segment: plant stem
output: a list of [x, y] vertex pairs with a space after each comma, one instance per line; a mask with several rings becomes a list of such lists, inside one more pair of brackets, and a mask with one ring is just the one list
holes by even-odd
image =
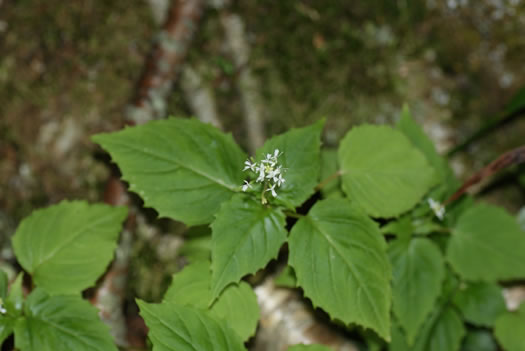
[[326, 184], [338, 178], [338, 177], [342, 175], [342, 174], [341, 170], [339, 170], [333, 174], [319, 183], [315, 188], [316, 191], [318, 191], [322, 189]]
[[304, 215], [289, 211], [284, 211], [284, 214], [288, 217], [296, 218], [299, 219], [303, 217], [304, 217]]

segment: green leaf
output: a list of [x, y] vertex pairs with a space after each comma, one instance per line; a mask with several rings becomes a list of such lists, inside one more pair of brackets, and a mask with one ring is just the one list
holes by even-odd
[[385, 339], [390, 339], [390, 316], [391, 292], [390, 288], [391, 270], [386, 253], [386, 244], [376, 224], [358, 208], [344, 199], [326, 199], [316, 203], [307, 216], [300, 219], [292, 229], [289, 240], [289, 263], [295, 270], [299, 287], [303, 288], [306, 296], [312, 300], [313, 304], [322, 308], [333, 318], [347, 323], [355, 323], [374, 330]]
[[432, 330], [432, 337], [428, 339], [428, 351], [441, 351], [445, 350], [454, 351], [459, 350], [463, 338], [466, 332], [462, 321], [459, 315], [454, 309], [447, 306], [436, 322]]
[[519, 224], [523, 231], [524, 230], [525, 232], [525, 207], [522, 207], [519, 212], [517, 218]]
[[438, 154], [432, 141], [425, 133], [421, 127], [414, 121], [409, 108], [407, 104], [405, 104], [402, 110], [401, 117], [396, 126], [398, 130], [402, 132], [410, 141], [415, 147], [421, 151], [436, 172], [440, 180], [444, 180], [448, 171], [448, 165], [445, 159]]
[[0, 346], [4, 341], [4, 340], [12, 334], [16, 318], [20, 316], [22, 312], [24, 299], [22, 289], [23, 273], [19, 273], [17, 277], [10, 287], [9, 295], [7, 292], [8, 286], [8, 278], [6, 273], [2, 270], [0, 270], [0, 274], [2, 283], [2, 295], [0, 298], [0, 307], [4, 308], [6, 313], [0, 313]]
[[389, 351], [459, 351], [462, 340], [466, 332], [462, 321], [457, 312], [449, 306], [441, 310], [441, 306], [437, 312], [426, 321], [417, 338], [415, 343], [412, 347], [408, 346], [405, 337], [397, 323], [393, 325], [392, 334], [392, 342], [389, 347]]
[[37, 288], [28, 296], [24, 310], [24, 317], [17, 320], [15, 327], [15, 346], [22, 351], [44, 351], [71, 350], [80, 351], [111, 350], [118, 351], [113, 342], [108, 327], [100, 321], [97, 310], [86, 301], [76, 296], [48, 296], [44, 290]]
[[186, 239], [183, 244], [179, 251], [179, 255], [184, 256], [190, 264], [191, 263], [211, 259], [211, 235], [209, 236], [205, 236]]
[[468, 331], [460, 351], [498, 351], [497, 345], [492, 335], [489, 331], [483, 330], [472, 330]]
[[8, 277], [6, 272], [0, 269], [0, 299], [4, 300], [6, 298], [8, 289]]
[[402, 133], [387, 126], [377, 126], [365, 125], [351, 129], [341, 142], [339, 152], [339, 162], [341, 166], [343, 191], [347, 194], [349, 198], [363, 208], [367, 214], [376, 217], [390, 217], [397, 216], [415, 206], [435, 182], [434, 171], [420, 151], [414, 147]]
[[525, 260], [523, 255], [525, 251], [525, 233], [521, 229], [514, 218], [509, 215], [501, 208], [484, 204], [479, 204], [467, 210], [459, 219], [453, 231], [447, 250], [447, 257], [453, 268], [466, 280], [475, 280], [492, 281], [525, 278]]
[[238, 334], [243, 341], [254, 335], [259, 317], [259, 309], [256, 296], [248, 283], [241, 282], [237, 285], [229, 285], [208, 310], [208, 306], [211, 299], [210, 283], [211, 279], [210, 265], [209, 261], [204, 261], [191, 264], [186, 267], [180, 272], [174, 275], [173, 280], [164, 297], [163, 301], [196, 307], [203, 310], [207, 310], [210, 316], [214, 317], [218, 320], [222, 320]]
[[297, 279], [294, 271], [293, 268], [288, 265], [279, 273], [279, 275], [275, 278], [274, 282], [276, 286], [282, 287], [295, 288], [297, 285]]
[[77, 293], [93, 285], [98, 277], [103, 273], [112, 259], [123, 220], [127, 217], [127, 209], [123, 207], [113, 207], [101, 204], [90, 205], [81, 201], [68, 202], [63, 200], [60, 204], [34, 211], [30, 216], [24, 219], [18, 228], [13, 238], [13, 247], [17, 258], [24, 269], [31, 274], [36, 285], [44, 289], [51, 294], [72, 294]]
[[467, 285], [460, 287], [460, 289], [455, 295], [453, 300], [455, 305], [460, 309], [466, 321], [479, 326], [492, 327], [497, 317], [505, 311], [505, 301], [504, 301], [501, 289], [498, 285], [489, 283], [471, 283]]
[[183, 306], [172, 303], [150, 304], [137, 300], [140, 310], [140, 314], [144, 319], [149, 330], [149, 337], [153, 344], [153, 351], [233, 351], [246, 350], [239, 336], [225, 324], [216, 320], [200, 309], [188, 306]]
[[9, 316], [1, 315], [0, 313], [0, 347], [4, 341], [13, 333], [14, 323], [15, 325], [15, 320]]
[[381, 232], [384, 234], [394, 234], [400, 238], [410, 238], [414, 232], [414, 228], [411, 217], [408, 213], [404, 215], [399, 217], [398, 219], [390, 221], [388, 223], [381, 227]]
[[332, 349], [326, 346], [317, 344], [303, 345], [305, 344], [297, 344], [299, 345], [294, 345], [289, 347], [286, 351], [328, 351], [332, 350]]
[[278, 191], [278, 198], [289, 207], [294, 208], [300, 205], [310, 197], [314, 192], [314, 188], [318, 184], [320, 171], [320, 137], [324, 124], [324, 120], [321, 120], [314, 124], [303, 128], [293, 129], [283, 134], [273, 137], [265, 142], [262, 148], [257, 151], [257, 160], [261, 161], [267, 153], [273, 154], [274, 150], [277, 149], [283, 154], [279, 157], [279, 162], [286, 171], [284, 174], [285, 183], [281, 185]]
[[337, 149], [322, 149], [321, 152], [321, 170], [320, 176], [321, 182], [327, 181], [320, 190], [324, 198], [332, 197], [333, 196], [338, 197], [342, 197], [344, 196], [341, 190], [341, 180], [340, 175], [333, 179], [330, 179], [337, 173], [339, 169], [337, 157]]
[[264, 267], [272, 258], [276, 258], [280, 248], [286, 240], [287, 232], [285, 228], [285, 216], [279, 209], [263, 206], [259, 202], [245, 196], [235, 196], [230, 201], [223, 204], [215, 220], [212, 224], [212, 298], [215, 299], [228, 284], [237, 282], [246, 274], [254, 273], [259, 269]]
[[244, 177], [242, 170], [244, 161], [246, 157], [230, 135], [224, 134], [214, 127], [192, 119], [171, 119], [161, 120], [122, 130], [115, 133], [95, 135], [92, 139], [108, 151], [123, 173], [123, 179], [129, 182], [130, 189], [141, 196], [147, 207], [153, 207], [161, 217], [168, 217], [192, 225], [210, 223], [222, 202], [227, 201], [235, 192], [239, 191]]
[[499, 343], [503, 347], [505, 351], [525, 351], [525, 303], [522, 303], [518, 311], [514, 312], [507, 312], [498, 318], [495, 323], [494, 335]]
[[15, 281], [11, 285], [10, 290], [7, 297], [5, 301], [5, 308], [7, 309], [8, 313], [16, 317], [21, 316], [24, 305], [24, 296], [22, 288], [23, 280], [23, 274], [22, 272], [17, 275]]
[[392, 289], [393, 295], [393, 310], [400, 324], [406, 332], [408, 345], [412, 345], [425, 319], [432, 310], [441, 290], [442, 281], [445, 277], [444, 260], [438, 247], [427, 238], [417, 238], [409, 241], [405, 240], [396, 240], [391, 243], [388, 251], [392, 265], [393, 275]]

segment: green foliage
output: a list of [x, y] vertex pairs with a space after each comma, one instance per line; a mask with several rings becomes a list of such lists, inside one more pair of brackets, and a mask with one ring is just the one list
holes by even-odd
[[7, 316], [18, 317], [22, 314], [22, 312], [24, 302], [24, 298], [22, 289], [23, 277], [23, 273], [20, 273], [12, 284], [8, 295], [5, 301], [5, 307], [7, 311]]
[[235, 192], [239, 191], [243, 180], [242, 167], [245, 155], [229, 135], [224, 134], [214, 127], [195, 120], [179, 119], [161, 120], [112, 133], [95, 135], [92, 139], [107, 150], [122, 171], [122, 176], [129, 184], [130, 189], [140, 195], [148, 207], [153, 207], [161, 217], [169, 217], [191, 225], [211, 223], [222, 202], [230, 199]]
[[523, 337], [525, 334], [525, 303], [522, 303], [517, 312], [506, 312], [497, 319], [495, 323], [495, 330], [494, 332], [497, 340], [503, 347], [505, 351], [525, 351], [525, 338]]
[[452, 307], [446, 307], [442, 309], [439, 307], [426, 321], [413, 346], [409, 346], [404, 335], [397, 324], [392, 331], [392, 342], [389, 347], [389, 351], [440, 351], [444, 350], [451, 351], [459, 351], [462, 340], [466, 332], [461, 319], [457, 312]]
[[439, 186], [433, 191], [434, 195], [432, 196], [441, 200], [444, 196], [449, 195], [454, 191], [458, 184], [454, 177], [452, 170], [448, 165], [447, 161], [440, 155], [437, 152], [432, 142], [422, 129], [413, 119], [410, 111], [407, 105], [404, 105], [400, 118], [396, 126], [399, 131], [404, 134], [417, 149], [422, 152], [422, 153], [435, 171], [435, 176]]
[[463, 315], [466, 321], [479, 326], [492, 327], [496, 318], [505, 311], [505, 303], [501, 289], [498, 285], [490, 283], [468, 283], [468, 285], [461, 287], [454, 297], [453, 302], [459, 309]]
[[519, 226], [514, 218], [506, 213], [503, 209], [488, 204], [479, 204], [468, 209], [459, 219], [457, 224], [454, 228], [447, 251], [447, 257], [453, 268], [466, 280], [494, 282], [500, 280], [504, 280], [525, 278], [525, 261], [522, 256], [525, 251], [525, 233]]
[[293, 288], [297, 286], [297, 279], [294, 271], [293, 268], [288, 265], [279, 273], [279, 275], [275, 278], [274, 282], [277, 286]]
[[245, 274], [254, 273], [259, 269], [264, 267], [272, 258], [276, 258], [280, 247], [286, 240], [285, 217], [281, 210], [265, 206], [253, 199], [245, 196], [236, 196], [221, 207], [216, 219], [211, 226], [212, 230], [212, 298], [215, 299], [228, 284], [238, 282]]
[[[93, 137], [119, 166], [131, 189], [160, 214], [196, 227], [190, 228], [179, 254], [191, 263], [174, 276], [161, 304], [151, 304], [138, 300], [141, 314], [147, 324], [154, 351], [175, 350], [245, 350], [243, 343], [255, 334], [259, 313], [256, 295], [243, 277], [264, 268], [271, 260], [288, 255], [288, 266], [275, 278], [275, 284], [303, 290], [304, 295], [341, 327], [358, 326], [371, 351], [386, 347], [392, 351], [491, 351], [497, 348], [489, 328], [494, 327], [496, 339], [507, 351], [525, 351], [521, 335], [525, 334], [525, 306], [517, 312], [506, 312], [498, 281], [525, 278], [525, 233], [516, 220], [503, 210], [490, 205], [476, 204], [470, 196], [447, 205], [442, 222], [434, 216], [441, 206], [428, 204], [443, 200], [458, 187], [452, 172], [405, 107], [396, 129], [385, 126], [360, 126], [348, 131], [338, 150], [320, 150], [323, 121], [273, 137], [249, 161], [230, 136], [195, 120], [168, 119]], [[7, 276], [0, 270], [0, 342], [14, 332], [16, 347], [21, 350], [116, 350], [106, 327], [99, 321], [95, 309], [79, 297], [83, 290], [93, 285], [110, 262], [127, 209], [68, 201], [37, 211], [22, 221], [12, 241], [16, 257], [36, 286], [25, 299], [22, 272], [9, 287]], [[293, 345], [289, 350], [329, 350], [322, 345]], [[382, 217], [382, 228], [370, 217]]]
[[[339, 169], [338, 160], [338, 154], [336, 149], [326, 149], [321, 151], [321, 169], [320, 178], [322, 181], [327, 180], [334, 176]], [[324, 198], [333, 197], [342, 197], [343, 194], [340, 188], [341, 186], [341, 181], [339, 177], [331, 180], [322, 187], [320, 191]]]
[[472, 330], [467, 332], [461, 348], [461, 351], [497, 351], [497, 346], [495, 341], [490, 332], [486, 330]]
[[332, 350], [329, 347], [321, 345], [313, 344], [308, 345], [300, 344], [298, 345], [294, 345], [288, 348], [287, 351], [328, 351]]
[[283, 202], [286, 206], [292, 209], [300, 205], [310, 197], [314, 193], [314, 188], [318, 183], [320, 171], [320, 135], [325, 121], [322, 120], [312, 125], [304, 128], [292, 129], [288, 132], [269, 139], [257, 153], [257, 160], [259, 161], [263, 159], [265, 155], [273, 153], [275, 149], [283, 153], [279, 160], [285, 170], [284, 174], [286, 181], [279, 189], [279, 195], [278, 200]]
[[22, 351], [45, 351], [68, 350], [82, 351], [105, 350], [118, 350], [114, 345], [107, 326], [100, 321], [97, 310], [86, 301], [77, 296], [49, 296], [44, 290], [37, 288], [27, 298], [24, 309], [24, 317], [17, 319], [15, 327], [15, 346]]
[[226, 288], [215, 302], [209, 308], [209, 302], [211, 299], [211, 293], [210, 286], [211, 278], [210, 265], [208, 261], [201, 261], [189, 265], [180, 272], [174, 275], [173, 280], [163, 299], [164, 302], [172, 302], [181, 305], [186, 305], [195, 307], [204, 310], [208, 310], [210, 316], [223, 321], [228, 325], [239, 335], [242, 340], [246, 340], [250, 337], [254, 335], [259, 315], [259, 310], [256, 297], [250, 286], [246, 282], [241, 282], [237, 285], [230, 285]]
[[445, 276], [444, 261], [440, 249], [430, 240], [423, 237], [410, 240], [396, 240], [391, 242], [388, 250], [393, 269], [392, 291], [393, 297], [393, 311], [405, 333], [409, 345], [413, 345], [418, 332], [428, 315], [432, 311], [435, 302], [441, 291], [441, 285]]
[[412, 146], [410, 142], [402, 133], [387, 126], [377, 126], [365, 125], [351, 129], [341, 142], [339, 153], [339, 161], [342, 173], [342, 184], [344, 192], [364, 209], [366, 213], [374, 217], [392, 217], [397, 216], [413, 207], [431, 187], [435, 182], [434, 172], [421, 152]]
[[8, 289], [8, 277], [6, 273], [2, 270], [0, 268], [0, 299], [4, 300], [6, 298]]
[[386, 253], [386, 244], [376, 224], [358, 208], [343, 199], [328, 199], [316, 203], [307, 216], [299, 220], [292, 229], [289, 241], [289, 262], [296, 272], [298, 285], [303, 288], [306, 296], [310, 298], [315, 305], [324, 309], [331, 317], [347, 323], [356, 323], [374, 330], [381, 336], [388, 340], [390, 336], [390, 322], [389, 313], [391, 302], [390, 282], [391, 270]]
[[207, 351], [211, 350], [224, 351], [235, 351], [246, 350], [239, 336], [225, 324], [216, 320], [200, 309], [195, 307], [186, 306], [165, 302], [161, 304], [151, 304], [138, 300], [141, 315], [144, 319], [149, 329], [149, 336], [154, 346], [152, 351]]
[[115, 208], [103, 204], [91, 205], [80, 201], [70, 202], [64, 201], [57, 205], [35, 211], [20, 224], [13, 238], [13, 246], [17, 258], [24, 269], [31, 274], [34, 282], [51, 294], [77, 293], [93, 285], [98, 277], [102, 274], [113, 257], [113, 253], [122, 223], [127, 213], [127, 208]]

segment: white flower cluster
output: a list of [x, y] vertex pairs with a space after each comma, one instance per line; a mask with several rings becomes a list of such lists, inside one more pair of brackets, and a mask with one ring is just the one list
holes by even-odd
[[439, 220], [443, 220], [445, 213], [445, 206], [431, 198], [429, 198], [428, 201], [429, 206], [433, 211], [436, 216]]
[[[277, 197], [276, 187], [280, 187], [285, 181], [283, 174], [285, 170], [278, 163], [278, 157], [282, 155], [277, 148], [273, 154], [268, 153], [265, 158], [259, 164], [254, 161], [253, 158], [245, 161], [245, 166], [243, 171], [251, 170], [253, 172], [257, 175], [256, 183], [263, 183], [265, 187], [263, 192], [271, 192], [273, 197]], [[249, 182], [245, 180], [241, 190], [245, 191], [252, 188], [253, 181]]]

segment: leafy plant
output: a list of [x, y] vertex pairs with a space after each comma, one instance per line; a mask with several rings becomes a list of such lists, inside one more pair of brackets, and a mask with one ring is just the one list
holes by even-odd
[[[302, 289], [306, 298], [340, 324], [359, 327], [364, 339], [375, 340], [376, 347], [391, 350], [495, 350], [495, 340], [510, 351], [525, 350], [518, 333], [525, 329], [525, 311], [506, 312], [499, 282], [525, 278], [525, 233], [514, 218], [498, 207], [476, 203], [467, 197], [442, 206], [460, 186], [448, 165], [410, 115], [406, 107], [396, 127], [366, 125], [353, 128], [345, 135], [338, 150], [320, 150], [323, 121], [273, 137], [252, 157], [248, 157], [229, 136], [211, 126], [192, 120], [171, 118], [92, 137], [112, 156], [132, 190], [141, 196], [146, 206], [156, 209], [158, 214], [198, 228], [209, 225], [211, 237], [198, 231], [181, 249], [191, 263], [174, 276], [161, 304], [136, 300], [148, 328], [153, 350], [245, 350], [244, 342], [255, 335], [259, 313], [255, 293], [243, 278], [265, 268], [271, 260], [288, 256], [284, 272], [276, 279], [284, 285]], [[65, 333], [76, 350], [114, 350], [107, 333], [92, 308], [77, 295], [95, 282], [110, 261], [125, 209], [77, 202], [65, 202], [36, 212], [22, 222], [13, 240], [16, 255], [23, 268], [31, 275], [36, 288], [24, 299], [20, 276], [7, 294], [5, 277], [0, 278], [0, 291], [5, 311], [0, 314], [0, 336], [4, 339], [14, 330], [16, 346], [22, 350], [60, 350]], [[288, 350], [326, 350], [324, 345], [294, 345]]]
[[103, 273], [112, 258], [122, 223], [127, 214], [126, 208], [109, 206], [100, 204], [92, 205], [79, 201], [70, 202], [64, 201], [59, 204], [48, 208], [34, 211], [32, 215], [23, 220], [12, 239], [15, 254], [19, 262], [26, 272], [30, 274], [36, 288], [25, 298], [22, 286], [22, 273], [18, 276], [7, 294], [7, 278], [4, 272], [0, 271], [1, 281], [0, 342], [4, 341], [14, 331], [16, 348], [23, 351], [72, 350], [117, 350], [107, 327], [100, 320], [96, 309], [80, 297], [81, 291], [93, 285], [98, 277]]

